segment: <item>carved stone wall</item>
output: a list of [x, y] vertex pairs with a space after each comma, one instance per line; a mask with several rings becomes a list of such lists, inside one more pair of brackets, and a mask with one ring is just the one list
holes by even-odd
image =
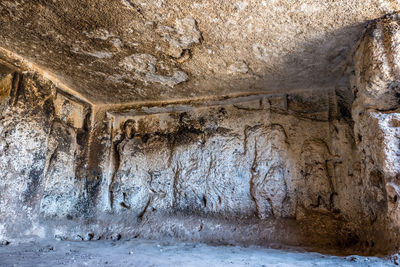
[[[343, 147], [350, 149], [349, 145], [332, 142], [330, 133], [333, 126], [332, 115], [335, 111], [333, 90], [323, 94], [313, 91], [300, 94], [259, 95], [192, 103], [179, 103], [160, 106], [144, 106], [104, 109], [87, 104], [63, 92], [50, 82], [28, 72], [9, 70], [2, 80], [3, 110], [1, 136], [2, 144], [1, 208], [4, 215], [1, 220], [2, 238], [13, 238], [30, 235], [44, 237], [56, 236], [67, 239], [117, 238], [123, 236], [163, 237], [167, 236], [204, 241], [263, 244], [274, 242], [282, 242], [290, 244], [339, 243], [343, 240], [352, 239], [350, 218], [357, 207], [343, 192], [342, 180], [348, 178], [336, 175], [335, 164], [341, 160]], [[349, 174], [352, 162], [343, 160], [341, 167]], [[325, 223], [324, 228], [316, 229], [314, 224]], [[348, 201], [341, 200], [338, 196], [345, 197]]]
[[[353, 62], [336, 88], [304, 90], [300, 93], [246, 95], [236, 97], [192, 100], [136, 105], [93, 105], [67, 93], [58, 86], [35, 72], [4, 63], [0, 69], [0, 212], [0, 238], [43, 237], [85, 240], [128, 237], [169, 238], [229, 244], [260, 244], [283, 243], [293, 245], [348, 248], [363, 253], [387, 252], [397, 248], [399, 237], [399, 146], [400, 126], [398, 80], [398, 15], [391, 15], [370, 24], [355, 50]], [[171, 47], [173, 53], [185, 47]]]

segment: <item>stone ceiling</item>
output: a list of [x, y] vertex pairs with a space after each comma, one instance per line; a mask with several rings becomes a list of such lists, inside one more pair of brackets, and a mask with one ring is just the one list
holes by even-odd
[[393, 0], [340, 0], [336, 1], [316, 0], [225, 1], [221, 0], [186, 1], [176, 0], [67, 0], [8, 1], [0, 0], [0, 47], [35, 64], [93, 103], [98, 104], [130, 103], [141, 101], [158, 101], [228, 95], [247, 94], [263, 92], [332, 87], [349, 52], [361, 34], [366, 21], [400, 9], [400, 2]]

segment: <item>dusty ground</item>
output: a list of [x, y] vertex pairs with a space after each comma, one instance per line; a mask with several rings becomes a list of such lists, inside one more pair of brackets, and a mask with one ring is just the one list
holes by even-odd
[[395, 261], [391, 260], [374, 257], [349, 256], [345, 257], [332, 256], [289, 249], [283, 250], [263, 248], [259, 247], [213, 246], [202, 244], [169, 242], [165, 241], [154, 241], [135, 239], [134, 240], [106, 241], [79, 241], [75, 242], [65, 241], [49, 241], [17, 243], [0, 247], [0, 266], [121, 266], [391, 266], [395, 265]]

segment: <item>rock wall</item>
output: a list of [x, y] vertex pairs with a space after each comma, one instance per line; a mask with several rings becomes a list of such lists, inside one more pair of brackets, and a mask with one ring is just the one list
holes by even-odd
[[399, 124], [397, 33], [399, 27], [397, 15], [391, 15], [370, 24], [355, 50], [353, 61], [336, 87], [328, 90], [304, 90], [300, 93], [254, 95], [210, 100], [191, 100], [167, 103], [119, 106], [93, 105], [68, 94], [36, 73], [5, 64], [0, 69], [0, 151], [0, 211], [0, 238], [7, 239], [33, 237], [88, 240], [126, 237], [169, 238], [229, 244], [267, 244], [278, 243], [325, 248], [347, 248], [363, 253], [387, 252], [396, 249], [399, 238], [398, 210], [399, 192]]
[[[84, 141], [88, 132], [86, 117], [90, 110], [90, 106], [80, 102], [72, 96], [65, 95], [52, 84], [36, 74], [24, 73], [10, 69], [2, 69], [4, 75], [1, 84], [2, 97], [0, 102], [3, 107], [1, 118], [1, 164], [0, 170], [2, 179], [0, 184], [1, 190], [0, 206], [3, 215], [1, 219], [1, 236], [7, 236], [36, 235], [44, 237], [45, 235], [38, 219], [38, 215], [44, 210], [50, 212], [55, 209], [48, 204], [55, 196], [56, 188], [62, 191], [62, 197], [57, 201], [65, 210], [74, 205], [78, 207], [77, 201], [83, 197], [78, 190], [74, 192], [75, 186], [83, 186], [78, 172], [80, 164], [84, 164], [85, 154], [87, 144]], [[58, 215], [64, 217], [68, 215], [66, 211]]]
[[[351, 128], [336, 122], [332, 124], [332, 115], [335, 111], [333, 91], [323, 94], [312, 91], [300, 94], [260, 95], [193, 103], [108, 109], [93, 107], [63, 92], [53, 84], [32, 73], [9, 70], [2, 80], [3, 104], [1, 138], [2, 142], [1, 165], [1, 208], [4, 215], [1, 219], [1, 238], [14, 238], [25, 236], [54, 237], [65, 239], [92, 239], [140, 236], [158, 238], [168, 236], [209, 242], [263, 244], [278, 242], [300, 245], [336, 244], [353, 238], [349, 219], [357, 207], [348, 195], [345, 187], [351, 167], [351, 161], [342, 157], [343, 149], [351, 150], [349, 136], [335, 137], [336, 143], [332, 142], [331, 131], [334, 126], [339, 134]], [[336, 170], [339, 161], [341, 171]]]
[[399, 53], [400, 27], [398, 14], [392, 14], [370, 23], [354, 55], [354, 67], [351, 82], [355, 98], [352, 107], [352, 115], [354, 122], [355, 141], [360, 157], [360, 168], [363, 186], [362, 201], [364, 208], [364, 223], [373, 229], [369, 236], [374, 236], [379, 239], [380, 245], [388, 249], [399, 249], [399, 195], [400, 191], [399, 187], [400, 167], [399, 142], [400, 132], [399, 123], [400, 115], [399, 88], [400, 68]]

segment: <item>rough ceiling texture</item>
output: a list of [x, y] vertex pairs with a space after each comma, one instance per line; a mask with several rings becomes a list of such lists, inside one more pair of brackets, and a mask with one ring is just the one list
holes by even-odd
[[127, 103], [131, 102], [193, 98], [217, 95], [245, 94], [278, 90], [302, 89], [331, 87], [339, 74], [340, 66], [359, 37], [366, 21], [400, 8], [400, 3], [396, 1], [367, 0], [363, 1], [355, 0], [328, 1], [324, 0], [237, 1], [127, 0], [76, 0], [58, 1], [54, 0], [26, 1], [0, 1], [0, 46], [36, 64], [45, 70], [55, 74], [63, 82], [94, 103]]
[[311, 248], [316, 250], [333, 249], [345, 253], [382, 254], [400, 252], [400, 13], [391, 11], [400, 8], [400, 3], [392, 1], [244, 1], [238, 2], [206, 1], [90, 1], [79, 0], [57, 1], [0, 1], [0, 215], [0, 246], [25, 238], [50, 238], [60, 240], [93, 240], [143, 237], [157, 239], [171, 238], [231, 245], [258, 245], [281, 244]]

